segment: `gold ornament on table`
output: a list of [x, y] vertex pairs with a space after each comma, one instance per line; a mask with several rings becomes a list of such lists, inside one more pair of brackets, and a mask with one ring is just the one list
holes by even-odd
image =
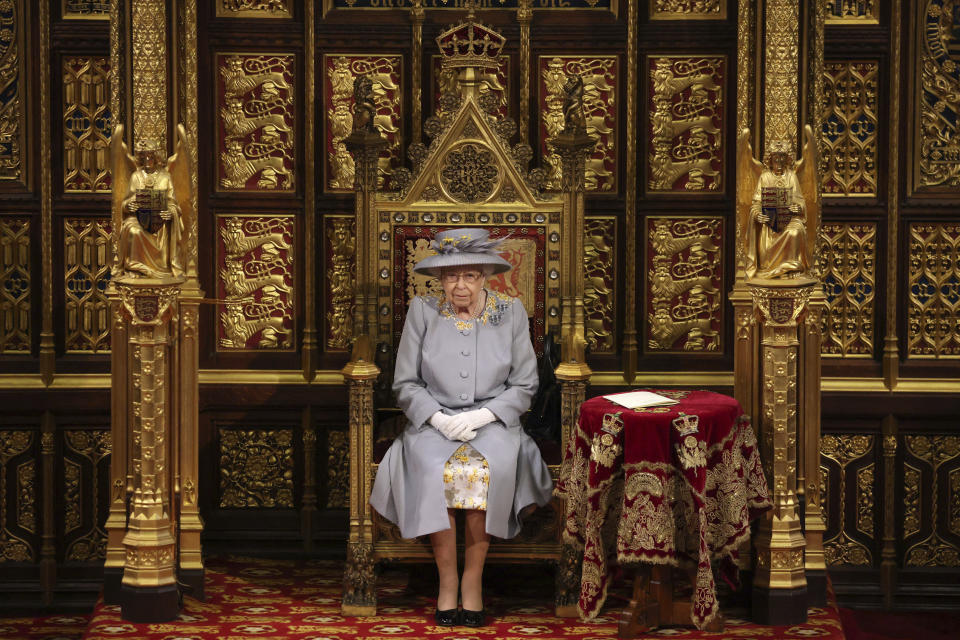
[[165, 166], [161, 166], [163, 156], [159, 143], [146, 139], [138, 141], [135, 147], [135, 158], [130, 156], [123, 138], [123, 126], [117, 125], [111, 141], [114, 228], [120, 229], [117, 238], [117, 254], [112, 273], [113, 277], [152, 278], [182, 277], [184, 273], [186, 238], [190, 228], [191, 204], [190, 159], [184, 126], [178, 126], [178, 140], [175, 154], [167, 159]]
[[811, 128], [808, 124], [804, 129], [803, 155], [799, 162], [794, 162], [790, 143], [782, 140], [770, 141], [766, 155], [766, 166], [754, 159], [749, 129], [743, 129], [738, 142], [738, 186], [737, 190], [738, 244], [738, 261], [742, 261], [747, 280], [801, 279], [809, 277], [814, 261], [814, 250], [818, 233], [819, 219], [817, 207], [817, 149]]

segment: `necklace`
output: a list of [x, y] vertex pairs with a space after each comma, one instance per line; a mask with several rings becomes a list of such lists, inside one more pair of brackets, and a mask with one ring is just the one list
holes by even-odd
[[464, 330], [471, 329], [473, 325], [473, 321], [479, 319], [483, 313], [486, 306], [487, 294], [485, 289], [483, 292], [484, 295], [482, 303], [478, 304], [477, 310], [475, 312], [471, 311], [469, 313], [470, 317], [467, 321], [458, 317], [456, 320], [456, 326], [458, 330]]
[[486, 305], [486, 296], [487, 298], [486, 290], [483, 290], [483, 298], [482, 302], [478, 300], [477, 310], [475, 312], [471, 313], [472, 319], [476, 319], [480, 317]]

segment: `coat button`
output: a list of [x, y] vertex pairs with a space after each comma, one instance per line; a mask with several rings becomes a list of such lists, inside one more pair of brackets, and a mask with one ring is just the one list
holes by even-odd
[[464, 350], [460, 353], [464, 356], [470, 356], [471, 352], [468, 350]]
[[465, 393], [461, 393], [459, 396], [461, 400], [467, 400], [468, 396], [469, 395]]
[[467, 378], [469, 374], [468, 373], [466, 370], [461, 370], [459, 373], [461, 378]]
[[461, 334], [465, 336], [469, 336], [470, 335], [470, 331], [469, 329], [465, 329], [461, 331]]

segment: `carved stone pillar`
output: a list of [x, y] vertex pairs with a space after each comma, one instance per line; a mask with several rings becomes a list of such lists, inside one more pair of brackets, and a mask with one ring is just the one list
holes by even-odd
[[369, 501], [372, 484], [371, 468], [373, 452], [373, 384], [380, 372], [372, 360], [372, 349], [364, 336], [355, 343], [354, 357], [342, 371], [349, 390], [349, 413], [350, 489], [349, 528], [341, 610], [343, 616], [376, 616], [375, 570], [373, 547], [373, 526]]
[[756, 314], [753, 304], [753, 299], [749, 291], [742, 282], [737, 282], [729, 297], [734, 310], [735, 325], [734, 360], [734, 396], [742, 408], [752, 418], [754, 430], [758, 430], [760, 417], [759, 394], [760, 390], [758, 385], [759, 373], [758, 347]]
[[160, 622], [174, 619], [180, 610], [176, 573], [176, 543], [171, 530], [171, 500], [166, 488], [170, 486], [170, 391], [173, 381], [172, 360], [178, 320], [178, 297], [183, 278], [155, 279], [128, 279], [120, 277], [116, 283], [129, 329], [129, 359], [128, 395], [132, 409], [132, 458], [133, 488], [129, 521], [123, 543], [125, 554], [121, 592], [122, 615], [124, 619], [139, 622]]
[[804, 567], [805, 540], [801, 528], [800, 510], [796, 490], [799, 398], [798, 363], [800, 359], [800, 341], [798, 337], [798, 318], [805, 311], [810, 295], [817, 283], [813, 279], [802, 277], [791, 279], [747, 282], [756, 306], [762, 315], [761, 340], [762, 375], [762, 414], [760, 420], [760, 445], [772, 494], [773, 508], [761, 521], [755, 541], [756, 553], [756, 569], [753, 588], [753, 617], [762, 624], [798, 624], [806, 621], [807, 603], [807, 583]]
[[123, 541], [127, 526], [127, 501], [130, 489], [128, 437], [127, 426], [130, 422], [130, 417], [127, 389], [129, 363], [127, 325], [127, 319], [123, 311], [123, 304], [115, 283], [111, 281], [107, 290], [111, 313], [111, 435], [112, 445], [110, 475], [110, 495], [109, 512], [105, 525], [107, 536], [106, 556], [104, 568], [104, 601], [108, 604], [120, 604], [121, 586], [125, 556]]
[[[179, 605], [178, 582], [186, 586], [194, 597], [203, 598], [204, 569], [201, 552], [202, 521], [199, 512], [198, 430], [199, 306], [205, 294], [199, 286], [196, 212], [198, 111], [197, 0], [113, 0], [110, 14], [111, 108], [116, 124], [114, 132], [118, 146], [126, 130], [129, 143], [156, 140], [163, 156], [174, 141], [180, 155], [178, 164], [188, 177], [175, 185], [184, 226], [182, 238], [185, 278], [136, 278], [116, 275], [107, 290], [112, 319], [111, 340], [111, 420], [112, 442], [110, 511], [106, 523], [105, 602], [122, 605], [123, 617], [137, 621], [160, 621], [174, 618]], [[123, 215], [118, 203], [127, 193], [114, 193], [112, 259], [116, 261]], [[178, 121], [184, 124], [174, 137], [171, 125]], [[115, 189], [120, 174], [114, 164]], [[114, 275], [126, 265], [113, 265]]]
[[[753, 416], [774, 498], [774, 510], [761, 524], [756, 543], [753, 610], [756, 621], [768, 624], [793, 624], [805, 620], [807, 607], [825, 602], [826, 575], [822, 539], [825, 528], [819, 492], [820, 378], [820, 325], [823, 307], [816, 259], [821, 209], [818, 143], [812, 132], [820, 130], [822, 95], [824, 9], [818, 0], [766, 0], [756, 3], [740, 3], [738, 10], [738, 166], [736, 282], [730, 295], [735, 317], [735, 394], [745, 411]], [[767, 160], [777, 145], [785, 149], [803, 192], [803, 267], [772, 274], [774, 281], [755, 276], [757, 241], [751, 238], [751, 226], [758, 224], [755, 214], [760, 165], [753, 156], [753, 144], [765, 150], [758, 157]], [[802, 161], [794, 164], [793, 160], [803, 140]]]
[[199, 363], [199, 299], [193, 295], [183, 294], [179, 301], [179, 339], [176, 344], [177, 353], [177, 370], [172, 379], [173, 388], [176, 392], [179, 420], [172, 426], [177, 436], [173, 455], [178, 456], [178, 472], [175, 478], [175, 490], [179, 495], [179, 549], [178, 580], [189, 587], [191, 596], [204, 600], [204, 569], [201, 540], [203, 526], [198, 503], [199, 471], [198, 379]]
[[808, 606], [826, 606], [826, 568], [823, 544], [823, 537], [826, 525], [822, 510], [822, 498], [820, 494], [820, 456], [819, 452], [820, 432], [821, 347], [822, 333], [821, 325], [827, 298], [818, 284], [811, 294], [801, 329], [802, 340], [803, 376], [801, 381], [799, 398], [801, 423], [800, 462], [797, 487], [803, 501], [803, 525], [805, 540], [805, 550], [804, 563], [809, 595]]

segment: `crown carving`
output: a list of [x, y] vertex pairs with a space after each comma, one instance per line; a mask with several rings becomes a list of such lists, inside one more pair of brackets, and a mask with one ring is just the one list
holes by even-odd
[[502, 35], [490, 27], [475, 21], [472, 9], [465, 22], [452, 26], [435, 38], [443, 58], [441, 66], [445, 69], [452, 69], [469, 67], [493, 69], [498, 68], [498, 60], [506, 41]]

